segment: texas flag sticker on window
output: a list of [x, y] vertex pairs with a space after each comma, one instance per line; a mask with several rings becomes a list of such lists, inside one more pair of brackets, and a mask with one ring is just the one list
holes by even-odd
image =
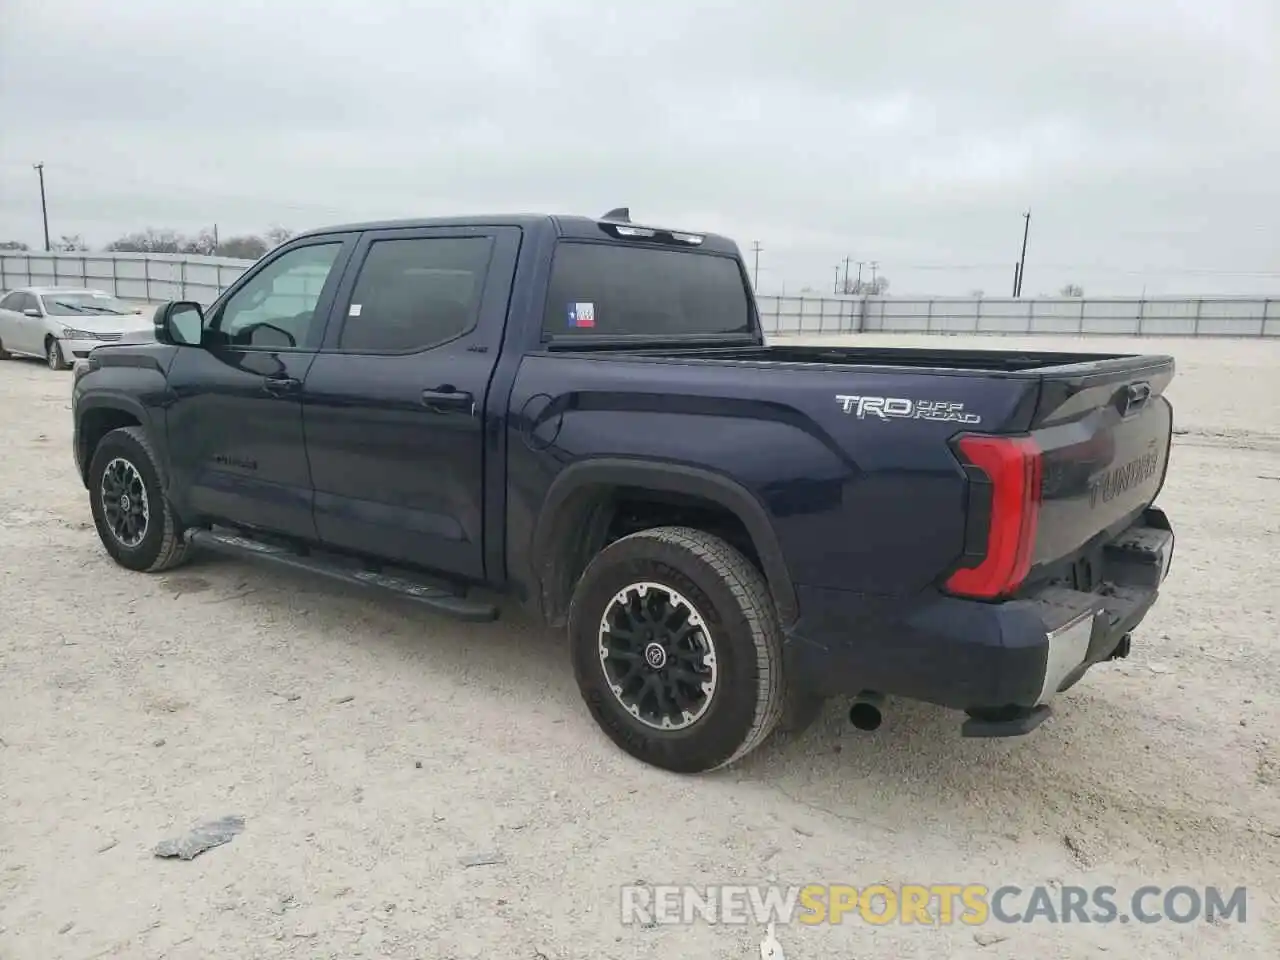
[[594, 302], [578, 302], [568, 305], [568, 326], [578, 328], [595, 328], [595, 315]]

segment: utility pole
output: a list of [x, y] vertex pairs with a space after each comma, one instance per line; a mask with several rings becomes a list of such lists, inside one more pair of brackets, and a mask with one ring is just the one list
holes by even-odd
[[877, 275], [878, 261], [871, 261], [870, 264], [872, 277], [871, 284], [873, 292], [878, 293], [877, 280]]
[[835, 277], [833, 285], [833, 293], [839, 296], [841, 264], [835, 264]]
[[40, 162], [33, 165], [33, 168], [38, 172], [40, 187], [43, 227], [46, 253], [52, 250], [49, 231], [46, 196], [44, 178], [44, 163]]
[[849, 281], [849, 268], [851, 261], [851, 257], [847, 256], [844, 261], [843, 291], [846, 295], [850, 292]]
[[856, 261], [858, 269], [855, 287], [855, 292], [862, 293], [862, 270], [864, 265], [864, 261]]
[[761, 245], [759, 240], [754, 240], [752, 247], [754, 255], [753, 276], [753, 289], [758, 291], [759, 260], [761, 249]]
[[213, 234], [214, 247], [213, 254], [216, 255], [220, 246], [218, 225], [215, 223], [212, 230]]
[[1015, 261], [1014, 270], [1014, 276], [1012, 294], [1014, 298], [1018, 297], [1020, 273], [1020, 265]]
[[1024, 235], [1022, 243], [1022, 248], [1017, 273], [1015, 297], [1021, 297], [1023, 284], [1025, 273], [1025, 262], [1031, 212], [1028, 210], [1023, 214], [1024, 220]]

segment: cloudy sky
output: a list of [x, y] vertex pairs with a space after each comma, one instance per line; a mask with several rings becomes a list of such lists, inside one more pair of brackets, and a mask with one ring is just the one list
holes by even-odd
[[1024, 294], [1080, 283], [1088, 293], [1280, 293], [1280, 4], [1275, 0], [902, 0], [898, 3], [827, 0], [302, 0], [119, 0], [0, 0], [0, 238], [42, 243], [36, 161], [45, 162], [52, 234], [81, 234], [94, 246], [146, 225], [192, 231], [216, 222], [222, 234], [384, 217], [523, 210], [596, 214], [626, 203], [637, 220], [728, 232], [746, 249], [760, 240], [760, 290], [830, 289], [839, 260], [875, 260], [897, 293], [1008, 293], [1021, 239], [1023, 210], [1033, 211]]

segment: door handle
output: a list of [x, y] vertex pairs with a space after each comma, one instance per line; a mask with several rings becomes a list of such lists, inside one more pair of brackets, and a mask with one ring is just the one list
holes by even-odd
[[302, 381], [294, 378], [276, 377], [266, 377], [263, 383], [264, 390], [271, 395], [280, 396], [299, 392], [302, 386]]
[[422, 404], [429, 410], [436, 413], [459, 412], [463, 411], [474, 413], [474, 397], [470, 392], [457, 390], [448, 385], [422, 391], [421, 398]]

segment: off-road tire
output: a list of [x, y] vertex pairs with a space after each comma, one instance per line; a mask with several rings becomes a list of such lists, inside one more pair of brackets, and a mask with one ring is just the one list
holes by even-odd
[[[651, 765], [678, 773], [701, 773], [732, 764], [763, 743], [777, 725], [784, 703], [781, 631], [772, 599], [763, 576], [740, 552], [719, 537], [688, 527], [661, 527], [638, 532], [610, 544], [592, 559], [578, 582], [569, 608], [568, 627], [575, 677], [588, 710], [607, 735], [626, 752]], [[661, 730], [640, 722], [618, 701], [602, 666], [599, 643], [600, 622], [616, 595], [628, 586], [643, 581], [677, 590], [697, 608], [714, 643], [719, 678], [705, 713], [683, 730]]]
[[[119, 565], [132, 570], [146, 572], [161, 572], [179, 566], [189, 557], [189, 544], [182, 538], [179, 523], [165, 495], [157, 456], [143, 429], [137, 425], [115, 429], [106, 434], [92, 453], [88, 474], [91, 511], [100, 539], [105, 549]], [[150, 515], [142, 540], [135, 547], [127, 547], [116, 538], [106, 520], [101, 491], [103, 474], [108, 464], [118, 457], [126, 460], [138, 471], [146, 491]]]

